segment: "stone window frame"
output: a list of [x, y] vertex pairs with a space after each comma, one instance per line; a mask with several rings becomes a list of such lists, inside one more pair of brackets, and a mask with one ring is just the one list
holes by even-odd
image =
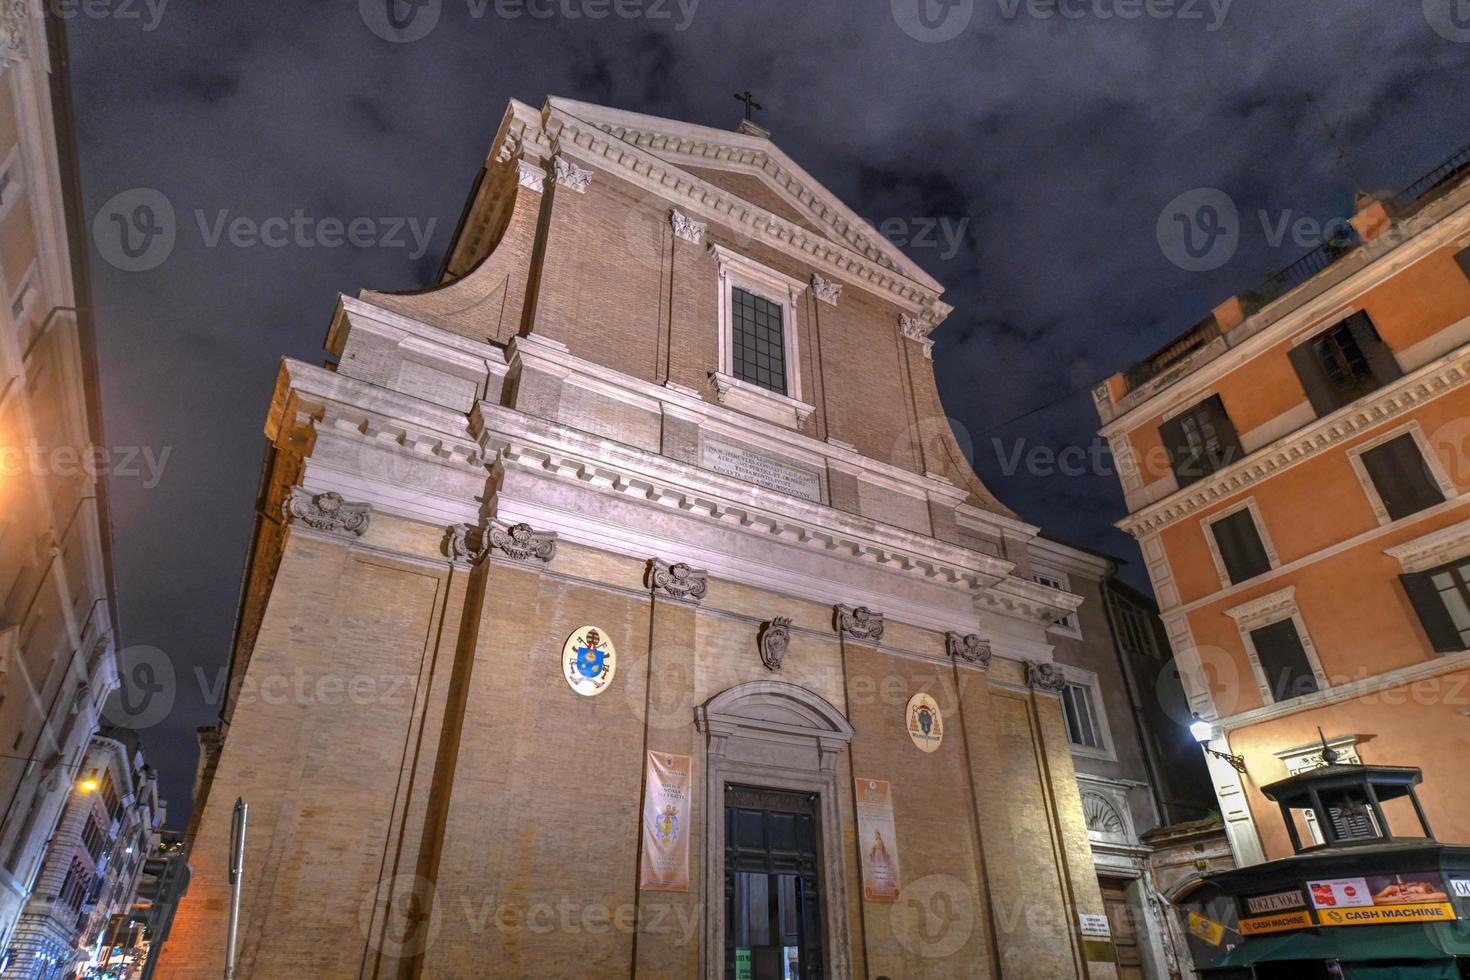
[[1251, 635], [1252, 631], [1288, 620], [1292, 621], [1318, 687], [1317, 694], [1327, 691], [1331, 686], [1295, 598], [1296, 586], [1292, 585], [1225, 610], [1225, 614], [1234, 620], [1262, 700], [1263, 705], [1290, 703], [1312, 695], [1301, 695], [1280, 702], [1274, 698]]
[[842, 804], [854, 791], [846, 777], [851, 768], [840, 760], [855, 732], [841, 711], [822, 697], [795, 684], [760, 679], [730, 687], [696, 708], [696, 725], [704, 735], [700, 751], [704, 769], [702, 887], [705, 915], [701, 975], [709, 980], [719, 980], [723, 975], [725, 912], [725, 833], [724, 790], [727, 782], [786, 791], [811, 793], [817, 795], [817, 830], [821, 864], [820, 895], [825, 929], [822, 943], [828, 976], [841, 977], [851, 975], [847, 866], [848, 849], [843, 838]]
[[[1444, 503], [1459, 497], [1459, 491], [1448, 475], [1417, 419], [1413, 419], [1346, 450], [1348, 459], [1381, 527], [1394, 522], [1387, 511], [1380, 494], [1361, 458], [1363, 454], [1407, 434], [1413, 437], [1432, 479], [1444, 496]], [[1430, 508], [1426, 508], [1399, 519], [1404, 522], [1421, 518]]]
[[[718, 264], [717, 289], [718, 370], [712, 375], [721, 402], [747, 413], [797, 430], [815, 410], [815, 406], [803, 400], [799, 342], [798, 297], [808, 288], [808, 284], [725, 247], [712, 243], [707, 248]], [[787, 394], [780, 394], [735, 377], [733, 290], [737, 287], [780, 306], [782, 310], [782, 336]]]
[[1239, 583], [1232, 582], [1213, 531], [1213, 525], [1244, 510], [1249, 510], [1257, 534], [1266, 553], [1270, 568], [1263, 575], [1275, 570], [1281, 565], [1278, 553], [1270, 536], [1254, 496], [1250, 496], [1224, 509], [1201, 519], [1200, 526], [1213, 561], [1223, 590], [1250, 584], [1262, 576], [1257, 576]]
[[[1058, 567], [1041, 563], [1033, 563], [1031, 567], [1031, 576], [1033, 581], [1056, 588], [1064, 592], [1072, 593], [1070, 576]], [[1083, 640], [1078, 611], [1074, 611], [1046, 626], [1048, 632], [1056, 632], [1074, 639]]]
[[[1098, 761], [1117, 762], [1116, 746], [1103, 699], [1099, 675], [1095, 671], [1056, 661], [1056, 666], [1060, 668], [1068, 685], [1080, 686], [1089, 689], [1094, 724], [1102, 745], [1096, 748], [1075, 744], [1068, 738], [1067, 745], [1072, 755]], [[1062, 704], [1063, 720], [1065, 728], [1065, 704]]]
[[1470, 555], [1470, 519], [1431, 532], [1398, 545], [1385, 549], [1383, 553], [1398, 560], [1404, 572], [1410, 574], [1425, 571]]

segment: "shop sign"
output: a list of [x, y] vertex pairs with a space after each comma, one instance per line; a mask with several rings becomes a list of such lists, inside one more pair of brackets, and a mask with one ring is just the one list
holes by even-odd
[[1242, 919], [1240, 921], [1240, 931], [1243, 936], [1250, 936], [1312, 927], [1313, 923], [1310, 912], [1305, 909]]
[[1451, 879], [1449, 883], [1455, 896], [1461, 898], [1470, 898], [1470, 880], [1464, 879]]
[[1111, 939], [1109, 923], [1106, 915], [1102, 914], [1079, 913], [1078, 917], [1081, 934], [1084, 938]]
[[1224, 925], [1209, 918], [1193, 911], [1188, 911], [1188, 927], [1191, 934], [1212, 946], [1219, 946], [1223, 938], [1225, 928]]
[[1456, 916], [1442, 877], [1433, 871], [1311, 881], [1307, 883], [1320, 924], [1331, 926], [1444, 921], [1454, 920]]
[[1256, 896], [1251, 896], [1244, 899], [1247, 911], [1251, 915], [1261, 915], [1293, 909], [1305, 908], [1305, 901], [1300, 889], [1293, 889], [1288, 891]]

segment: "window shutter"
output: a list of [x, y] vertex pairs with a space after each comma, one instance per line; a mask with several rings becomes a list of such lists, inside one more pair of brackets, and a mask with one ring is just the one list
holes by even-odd
[[1402, 376], [1402, 371], [1391, 349], [1383, 342], [1367, 313], [1361, 311], [1348, 318], [1346, 324], [1353, 338], [1368, 361], [1375, 380], [1379, 385], [1386, 384]]
[[1171, 468], [1176, 476], [1179, 486], [1183, 487], [1199, 480], [1205, 475], [1203, 462], [1191, 448], [1183, 427], [1183, 416], [1179, 415], [1166, 421], [1159, 426], [1159, 433], [1167, 453]]
[[1440, 653], [1459, 652], [1466, 649], [1442, 599], [1430, 579], [1431, 572], [1399, 575], [1402, 585], [1434, 650]]
[[1201, 408], [1206, 412], [1217, 433], [1219, 445], [1216, 455], [1214, 470], [1222, 469], [1238, 461], [1245, 456], [1237, 431], [1224, 407], [1220, 395], [1215, 395], [1201, 404]]
[[1209, 528], [1214, 537], [1231, 584], [1238, 584], [1270, 570], [1270, 560], [1249, 509], [1244, 509], [1210, 524]]
[[1391, 520], [1397, 520], [1443, 502], [1443, 493], [1431, 474], [1413, 435], [1405, 434], [1361, 454], [1360, 458], [1376, 489]]
[[1318, 417], [1328, 415], [1338, 407], [1338, 400], [1315, 351], [1312, 342], [1308, 341], [1295, 347], [1289, 351], [1289, 357], [1296, 373]]
[[1287, 619], [1251, 631], [1251, 639], [1274, 701], [1282, 701], [1318, 691], [1317, 681], [1293, 620]]

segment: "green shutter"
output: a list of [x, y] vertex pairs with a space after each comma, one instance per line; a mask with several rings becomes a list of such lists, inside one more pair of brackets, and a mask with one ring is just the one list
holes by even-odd
[[1434, 650], [1441, 653], [1460, 652], [1466, 648], [1437, 590], [1430, 580], [1432, 571], [1400, 575], [1400, 580]]
[[1221, 397], [1217, 394], [1203, 402], [1200, 407], [1208, 414], [1219, 438], [1218, 458], [1213, 461], [1213, 470], [1222, 469], [1244, 458], [1245, 454], [1237, 431], [1224, 407]]
[[1293, 348], [1289, 353], [1292, 365], [1318, 417], [1330, 414], [1339, 407], [1339, 400], [1334, 389], [1328, 380], [1313, 345], [1310, 340]]
[[1162, 423], [1159, 428], [1160, 437], [1166, 450], [1171, 468], [1176, 476], [1179, 486], [1183, 487], [1199, 480], [1205, 475], [1205, 468], [1201, 459], [1193, 452], [1185, 435], [1181, 414]]
[[1346, 324], [1350, 333], [1369, 363], [1375, 381], [1380, 385], [1386, 384], [1402, 376], [1402, 371], [1391, 349], [1383, 342], [1367, 313], [1361, 311], [1348, 318]]

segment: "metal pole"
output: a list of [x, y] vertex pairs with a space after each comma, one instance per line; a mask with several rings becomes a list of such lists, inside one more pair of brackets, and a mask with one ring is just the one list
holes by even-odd
[[233, 980], [235, 973], [235, 957], [241, 890], [244, 852], [248, 806], [238, 797], [234, 807], [232, 822], [229, 879], [231, 887], [231, 900], [228, 927], [224, 980]]

